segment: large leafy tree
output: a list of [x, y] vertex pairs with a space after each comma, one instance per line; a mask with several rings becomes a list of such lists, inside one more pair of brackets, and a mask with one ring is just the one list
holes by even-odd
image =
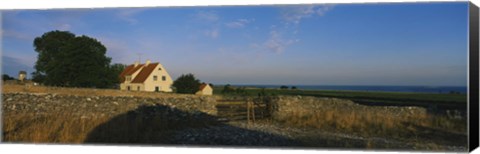
[[200, 80], [196, 79], [194, 75], [192, 74], [187, 74], [185, 75], [183, 74], [175, 80], [173, 84], [173, 87], [175, 87], [178, 94], [179, 93], [193, 94], [199, 90], [200, 86]]
[[57, 77], [60, 75], [63, 66], [59, 65], [59, 64], [65, 57], [61, 50], [71, 39], [75, 38], [75, 34], [65, 31], [51, 31], [44, 34], [40, 37], [35, 38], [33, 44], [37, 53], [38, 51], [38, 56], [35, 65], [36, 72], [32, 73], [34, 80], [40, 81], [47, 85], [51, 85], [60, 86], [65, 84], [65, 79]]
[[74, 34], [67, 31], [52, 31], [46, 33], [39, 37], [35, 38], [34, 43], [35, 50], [38, 54], [37, 61], [35, 65], [36, 72], [32, 73], [34, 79], [37, 79], [47, 85], [75, 87], [95, 87], [102, 88], [111, 87], [115, 82], [118, 75], [112, 74], [113, 72], [110, 65], [111, 58], [106, 56], [106, 47], [100, 42], [93, 38], [86, 36], [75, 36]]

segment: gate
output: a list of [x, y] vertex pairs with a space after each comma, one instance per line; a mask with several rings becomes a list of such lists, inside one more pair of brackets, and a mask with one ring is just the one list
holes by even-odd
[[248, 120], [248, 122], [252, 121], [255, 122], [255, 120], [268, 118], [271, 117], [271, 112], [272, 108], [271, 101], [263, 97], [257, 98], [250, 98], [234, 99], [218, 100], [219, 104], [216, 105], [217, 113], [218, 117], [227, 121]]

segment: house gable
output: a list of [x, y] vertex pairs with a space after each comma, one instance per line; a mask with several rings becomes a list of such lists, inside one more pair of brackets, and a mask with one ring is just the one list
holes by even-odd
[[127, 66], [124, 71], [120, 74], [122, 83], [120, 85], [120, 90], [146, 91], [155, 91], [172, 92], [171, 86], [173, 82], [170, 76], [164, 67], [159, 63], [152, 63], [148, 60], [145, 64], [137, 64], [137, 66], [131, 65]]
[[[120, 78], [120, 82], [124, 82], [125, 80], [125, 76], [132, 75], [136, 74], [134, 73], [136, 72], [142, 68], [143, 66], [143, 64], [140, 64], [136, 66], [132, 65], [127, 66], [122, 72], [119, 76]], [[133, 76], [132, 77], [133, 79]]]
[[132, 81], [131, 83], [143, 83], [151, 74], [157, 66], [160, 63], [151, 63], [153, 64], [149, 64], [142, 68], [141, 70]]

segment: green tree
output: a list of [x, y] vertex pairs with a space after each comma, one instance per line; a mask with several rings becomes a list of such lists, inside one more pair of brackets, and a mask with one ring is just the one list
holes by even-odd
[[109, 72], [108, 76], [109, 74], [108, 78], [112, 85], [113, 84], [119, 84], [120, 82], [120, 76], [119, 76], [123, 70], [128, 66], [124, 64], [115, 63], [117, 64], [110, 65], [109, 70], [110, 74]]
[[37, 71], [31, 73], [32, 77], [32, 81], [39, 83], [44, 83], [45, 79], [45, 75]]
[[194, 75], [189, 73], [185, 75], [183, 74], [179, 77], [173, 82], [173, 87], [177, 88], [176, 89], [176, 92], [179, 93], [193, 94], [199, 90], [200, 86], [200, 80], [196, 79]]
[[33, 78], [47, 85], [75, 87], [93, 87], [102, 88], [111, 87], [117, 77], [113, 77], [110, 65], [111, 58], [105, 56], [107, 48], [100, 42], [93, 38], [86, 36], [75, 36], [74, 34], [67, 31], [52, 31], [46, 33], [39, 37], [35, 38], [34, 43], [35, 50], [38, 54], [37, 61], [35, 65], [36, 71]]
[[281, 88], [279, 89], [288, 89], [288, 86], [283, 85], [279, 87]]
[[16, 79], [6, 74], [3, 74], [2, 77], [3, 82], [4, 81], [8, 80], [12, 80]]

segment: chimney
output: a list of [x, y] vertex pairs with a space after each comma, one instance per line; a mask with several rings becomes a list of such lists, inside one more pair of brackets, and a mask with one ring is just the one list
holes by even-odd
[[135, 67], [139, 65], [139, 62], [137, 61], [135, 61], [134, 66]]
[[145, 65], [149, 65], [151, 61], [149, 60], [148, 59], [145, 63]]

